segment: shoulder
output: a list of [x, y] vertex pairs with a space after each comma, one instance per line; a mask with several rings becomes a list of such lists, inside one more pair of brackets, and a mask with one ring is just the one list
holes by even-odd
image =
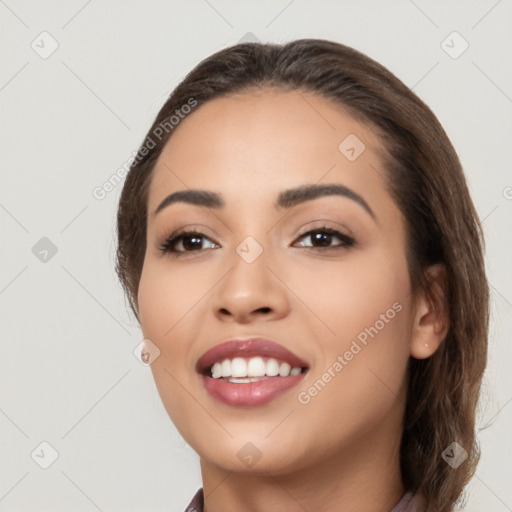
[[425, 508], [425, 504], [423, 499], [421, 495], [415, 494], [414, 495], [411, 491], [407, 491], [397, 505], [389, 512], [424, 512]]
[[184, 512], [203, 512], [204, 501], [203, 488], [200, 488], [196, 493]]

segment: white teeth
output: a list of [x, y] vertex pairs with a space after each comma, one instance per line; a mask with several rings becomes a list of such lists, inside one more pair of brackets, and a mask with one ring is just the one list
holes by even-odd
[[279, 373], [279, 369], [280, 367], [278, 361], [274, 359], [269, 359], [266, 364], [266, 375], [269, 376], [277, 376]]
[[261, 378], [230, 378], [229, 377], [228, 382], [233, 383], [247, 383], [256, 382], [262, 380]]
[[217, 362], [211, 366], [211, 373], [212, 377], [217, 379], [222, 377], [227, 378], [232, 377], [229, 382], [245, 383], [250, 382], [254, 382], [266, 376], [271, 377], [279, 376], [283, 377], [299, 375], [303, 370], [299, 367], [292, 368], [288, 363], [284, 362], [280, 363], [277, 359], [271, 358], [266, 361], [261, 357], [258, 356], [246, 359], [240, 357], [236, 357], [231, 360], [227, 359], [221, 362]]
[[282, 376], [287, 376], [289, 375], [291, 370], [291, 366], [287, 363], [282, 363], [279, 368], [279, 375]]
[[221, 376], [224, 377], [230, 377], [231, 375], [231, 361], [227, 359], [223, 361], [221, 365]]
[[214, 378], [218, 378], [222, 376], [222, 371], [221, 364], [219, 363], [215, 363], [212, 367], [212, 377]]
[[249, 360], [247, 367], [247, 377], [260, 377], [265, 375], [266, 371], [266, 365], [261, 357], [254, 357]]
[[237, 357], [232, 360], [231, 365], [231, 375], [234, 377], [247, 377], [247, 364], [245, 360], [243, 358]]

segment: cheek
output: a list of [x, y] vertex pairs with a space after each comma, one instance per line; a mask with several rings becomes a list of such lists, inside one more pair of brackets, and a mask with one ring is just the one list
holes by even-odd
[[144, 338], [148, 338], [160, 349], [160, 354], [150, 366], [158, 389], [168, 412], [179, 406], [180, 400], [186, 400], [186, 396], [180, 398], [181, 391], [179, 385], [192, 369], [190, 355], [191, 345], [189, 341], [196, 338], [198, 334], [194, 331], [200, 324], [198, 301], [208, 288], [204, 285], [205, 290], [199, 289], [187, 272], [169, 272], [167, 264], [158, 262], [145, 263], [139, 286], [138, 299], [140, 318], [140, 324]]
[[[329, 411], [333, 421], [362, 429], [362, 423], [373, 425], [382, 419], [393, 406], [403, 386], [409, 353], [410, 303], [409, 277], [405, 258], [398, 254], [392, 255], [383, 251], [368, 252], [359, 254], [348, 262], [338, 262], [332, 265], [316, 265], [313, 272], [301, 274], [310, 277], [302, 280], [301, 293], [311, 310], [316, 312], [332, 333], [317, 322], [317, 337], [322, 356], [317, 366], [302, 387], [301, 402], [311, 418]], [[366, 417], [366, 421], [361, 423], [361, 417]]]
[[[315, 260], [309, 262], [307, 268], [300, 267], [286, 278], [293, 283], [293, 288], [303, 303], [309, 307], [310, 313], [314, 313], [324, 324], [324, 335], [340, 343], [353, 338], [377, 322], [380, 328], [382, 321], [390, 319], [383, 331], [406, 315], [402, 312], [396, 314], [399, 306], [392, 307], [397, 302], [403, 307], [408, 299], [410, 290], [406, 261], [400, 254], [390, 255], [381, 250], [355, 253], [344, 261], [331, 262]], [[384, 320], [380, 318], [382, 314], [386, 316]]]
[[165, 261], [153, 261], [149, 260], [144, 265], [139, 285], [138, 300], [141, 327], [145, 337], [153, 336], [158, 339], [163, 340], [170, 336], [182, 318], [190, 312], [199, 299], [208, 289], [206, 284], [202, 285], [191, 275], [189, 271], [171, 272]]
[[200, 286], [200, 280], [194, 279], [190, 272], [169, 272], [169, 267], [165, 262], [146, 260], [139, 285], [138, 300], [141, 326], [144, 338], [150, 338], [160, 349], [160, 355], [150, 366], [156, 386], [162, 402], [169, 416], [186, 441], [190, 443], [187, 434], [192, 431], [190, 397], [183, 385], [190, 377], [190, 366], [189, 361], [190, 341], [198, 335], [192, 330], [201, 325], [198, 308], [194, 308], [200, 298], [210, 288], [205, 284]]

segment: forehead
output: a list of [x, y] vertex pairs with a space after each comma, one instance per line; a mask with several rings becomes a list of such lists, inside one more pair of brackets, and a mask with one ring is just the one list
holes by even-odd
[[[380, 140], [370, 127], [357, 121], [332, 101], [304, 92], [264, 89], [207, 101], [177, 125], [158, 160], [154, 170], [149, 192], [149, 205], [150, 209], [171, 190], [197, 188], [219, 191], [227, 197], [249, 197], [269, 193], [307, 183], [338, 182], [355, 189], [363, 187], [367, 190], [385, 188], [379, 155], [383, 148]], [[274, 201], [276, 193], [268, 199]]]

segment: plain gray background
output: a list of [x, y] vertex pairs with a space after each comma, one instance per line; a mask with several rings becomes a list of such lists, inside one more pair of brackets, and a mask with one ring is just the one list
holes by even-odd
[[[451, 1], [245, 1], [223, 0], [159, 1], [83, 0], [39, 2], [0, 0], [2, 62], [0, 71], [1, 131], [2, 145], [0, 211], [1, 237], [0, 310], [1, 319], [0, 392], [1, 461], [0, 511], [183, 511], [201, 482], [197, 455], [182, 441], [162, 407], [149, 369], [136, 360], [132, 352], [143, 338], [137, 324], [128, 311], [114, 272], [115, 213], [121, 185], [99, 200], [92, 193], [122, 167], [138, 147], [157, 112], [177, 82], [205, 56], [245, 38], [279, 42], [305, 37], [331, 39], [354, 47], [385, 65], [408, 85], [435, 111], [461, 157], [476, 206], [486, 231], [488, 276], [492, 287], [492, 318], [489, 361], [478, 424], [483, 459], [467, 491], [467, 510], [502, 512], [512, 509], [512, 428], [511, 341], [512, 285], [510, 268], [512, 211], [512, 151], [511, 0]], [[41, 442], [48, 442], [59, 456], [47, 470], [39, 465], [51, 462], [52, 450]]]

